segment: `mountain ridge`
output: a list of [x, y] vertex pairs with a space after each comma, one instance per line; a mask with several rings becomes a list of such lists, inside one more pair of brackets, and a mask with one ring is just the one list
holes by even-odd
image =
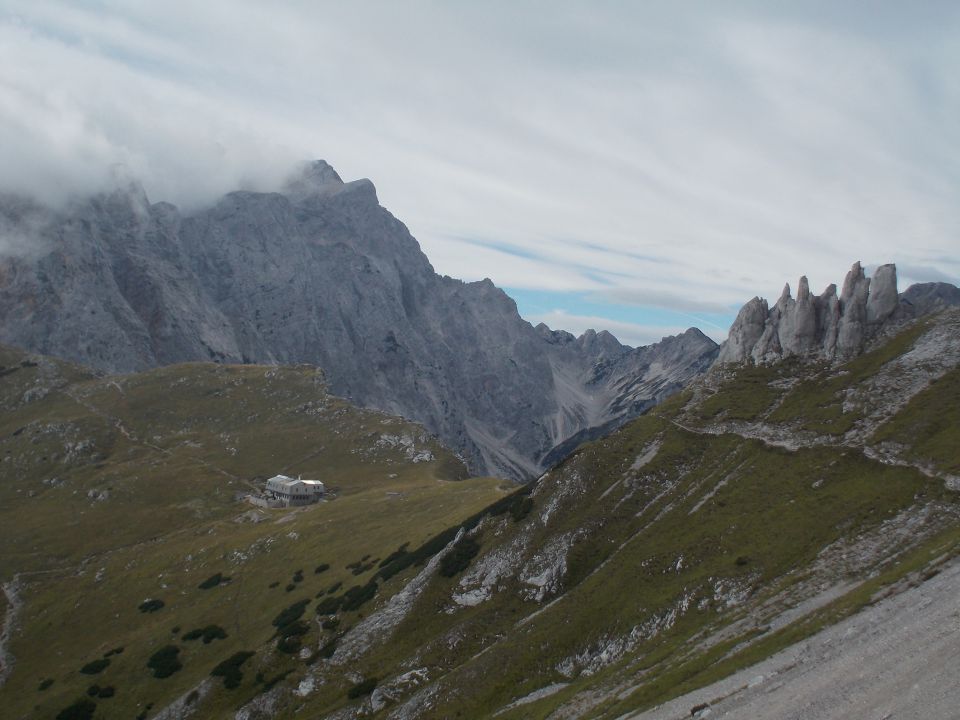
[[309, 362], [325, 369], [334, 392], [361, 405], [408, 417], [425, 425], [465, 458], [472, 470], [526, 480], [541, 471], [553, 448], [590, 427], [615, 426], [682, 386], [711, 363], [718, 346], [699, 332], [644, 348], [627, 348], [607, 333], [586, 333], [580, 338], [534, 328], [518, 315], [515, 303], [489, 280], [468, 283], [437, 275], [406, 226], [381, 206], [369, 179], [344, 183], [326, 162], [309, 163], [280, 193], [232, 192], [209, 208], [183, 215], [170, 203], [152, 203], [136, 183], [58, 211], [0, 201], [0, 215], [7, 226], [33, 232], [42, 240], [34, 253], [0, 261], [0, 342], [64, 358], [107, 371], [125, 372], [185, 361], [288, 363]]

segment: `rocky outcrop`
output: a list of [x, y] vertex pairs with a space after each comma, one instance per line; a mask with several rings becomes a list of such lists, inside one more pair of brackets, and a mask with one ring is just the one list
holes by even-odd
[[943, 283], [911, 286], [902, 296], [898, 294], [896, 266], [892, 264], [879, 266], [871, 279], [857, 261], [848, 272], [838, 299], [835, 285], [831, 285], [819, 296], [811, 296], [806, 277], [801, 276], [796, 299], [792, 299], [789, 284], [771, 309], [764, 300], [756, 296], [741, 309], [716, 360], [717, 364], [752, 362], [769, 363], [791, 356], [811, 357], [831, 361], [842, 361], [858, 355], [869, 340], [891, 324], [960, 302], [960, 290]]
[[515, 303], [488, 280], [469, 283], [437, 275], [405, 226], [380, 206], [371, 181], [344, 182], [330, 166], [321, 161], [306, 166], [280, 193], [230, 192], [212, 207], [186, 215], [168, 203], [152, 204], [136, 183], [57, 212], [20, 200], [0, 198], [0, 227], [30, 239], [30, 251], [0, 259], [0, 342], [80, 362], [108, 372], [127, 372], [182, 361], [310, 363], [324, 368], [333, 391], [359, 404], [418, 420], [463, 456], [474, 472], [525, 478], [539, 473], [555, 447], [591, 429], [621, 423], [683, 385], [711, 364], [717, 345], [695, 330], [646, 348], [629, 349], [608, 333], [587, 332], [579, 338], [541, 326], [536, 329], [519, 317]]

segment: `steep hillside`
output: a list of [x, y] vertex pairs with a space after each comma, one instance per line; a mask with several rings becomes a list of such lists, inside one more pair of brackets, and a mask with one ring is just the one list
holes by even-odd
[[411, 418], [435, 433], [465, 458], [472, 470], [527, 480], [554, 459], [547, 456], [555, 446], [592, 427], [614, 427], [685, 384], [711, 364], [717, 346], [696, 329], [640, 350], [625, 347], [608, 333], [589, 333], [580, 338], [533, 327], [519, 317], [514, 302], [489, 281], [466, 283], [437, 275], [404, 225], [379, 205], [373, 184], [366, 180], [343, 183], [331, 167], [320, 160], [307, 167], [282, 193], [231, 192], [213, 207], [186, 215], [167, 203], [151, 204], [137, 185], [55, 212], [20, 199], [0, 198], [0, 228], [30, 239], [28, 254], [0, 259], [0, 341], [112, 372], [124, 372], [184, 361], [310, 363], [324, 368], [333, 391], [358, 404]]
[[[265, 646], [278, 629], [270, 622], [286, 608], [304, 599], [366, 585], [378, 564], [403, 543], [414, 546], [503, 496], [502, 479], [467, 479], [464, 464], [417, 425], [377, 412], [357, 409], [328, 393], [322, 374], [314, 368], [199, 364], [172, 366], [140, 374], [100, 377], [69, 363], [0, 348], [0, 562], [5, 611], [1, 700], [4, 718], [53, 717], [79, 699], [97, 704], [96, 717], [150, 716], [207, 677], [213, 667], [236, 652]], [[241, 500], [258, 482], [278, 472], [324, 480], [331, 492], [325, 503], [296, 509], [259, 510]], [[269, 680], [301, 666], [299, 648], [316, 643], [319, 628], [312, 626], [288, 641], [283, 652], [259, 668]], [[171, 643], [179, 647], [176, 672], [162, 679], [146, 666], [152, 655]]]
[[[960, 396], [960, 313], [952, 311], [916, 323], [844, 365], [794, 359], [764, 367], [730, 366], [605, 438], [589, 443], [525, 490], [420, 547], [411, 546], [386, 563], [378, 593], [361, 615], [333, 604], [316, 606], [309, 616], [329, 627], [318, 644], [328, 656], [300, 667], [282, 683], [250, 699], [261, 688], [248, 679], [235, 691], [217, 687], [198, 708], [198, 716], [215, 717], [232, 700], [240, 718], [293, 717], [305, 712], [330, 718], [385, 717], [619, 718], [711, 682], [770, 655], [873, 602], [933, 576], [960, 553], [959, 437], [954, 417]], [[253, 670], [276, 654], [266, 647], [251, 661]]]

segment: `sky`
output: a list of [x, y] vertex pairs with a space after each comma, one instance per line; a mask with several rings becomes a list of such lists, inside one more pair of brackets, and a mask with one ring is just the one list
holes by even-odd
[[189, 212], [234, 189], [275, 190], [302, 161], [323, 157], [346, 179], [373, 179], [381, 203], [408, 226], [438, 272], [471, 281], [488, 277], [514, 297], [524, 318], [575, 332], [605, 328], [630, 345], [646, 344], [694, 325], [720, 341], [740, 306], [756, 294], [773, 301], [805, 273], [814, 292], [841, 281], [852, 263], [897, 263], [902, 289], [914, 281], [960, 281], [960, 2], [562, 2], [341, 2], [0, 0], [0, 191], [32, 194], [52, 203], [106, 188], [119, 172], [141, 179], [152, 201], [169, 200]]

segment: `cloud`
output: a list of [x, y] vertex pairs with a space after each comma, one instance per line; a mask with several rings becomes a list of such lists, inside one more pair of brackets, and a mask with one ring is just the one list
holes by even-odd
[[868, 17], [824, 1], [793, 8], [749, 3], [659, 7], [608, 2], [510, 3], [262, 3], [249, 0], [149, 3], [6, 0], [0, 14], [0, 190], [26, 192], [54, 201], [106, 186], [115, 163], [142, 179], [151, 198], [194, 208], [233, 188], [274, 189], [300, 160], [323, 156], [347, 179], [372, 177], [382, 203], [408, 225], [439, 272], [471, 279], [489, 277], [500, 285], [588, 292], [638, 306], [638, 325], [644, 324], [641, 306], [661, 305], [692, 313], [737, 307], [754, 294], [775, 298], [784, 284], [806, 273], [815, 289], [840, 280], [855, 259], [878, 260], [956, 277], [956, 239], [960, 234], [960, 125], [958, 13], [951, 4], [877, 6]]

